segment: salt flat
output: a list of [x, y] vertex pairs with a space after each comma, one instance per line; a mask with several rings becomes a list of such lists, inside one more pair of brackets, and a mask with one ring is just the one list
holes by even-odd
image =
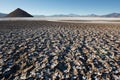
[[64, 22], [68, 22], [81, 23], [120, 23], [120, 18], [114, 18], [110, 17], [112, 18], [102, 17], [34, 17], [30, 18], [26, 17], [19, 18], [21, 17], [15, 17], [13, 18], [0, 18], [0, 21], [10, 21], [8, 20], [13, 21], [27, 20], [29, 21], [33, 20], [31, 21], [35, 20], [33, 21], [39, 20], [52, 21]]

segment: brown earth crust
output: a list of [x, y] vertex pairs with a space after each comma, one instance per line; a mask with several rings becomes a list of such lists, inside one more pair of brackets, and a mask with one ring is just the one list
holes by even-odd
[[120, 24], [115, 24], [83, 23], [68, 23], [62, 22], [40, 21], [0, 21], [0, 80], [47, 80], [51, 79], [54, 80], [68, 79], [75, 80], [119, 80], [120, 78], [120, 28]]

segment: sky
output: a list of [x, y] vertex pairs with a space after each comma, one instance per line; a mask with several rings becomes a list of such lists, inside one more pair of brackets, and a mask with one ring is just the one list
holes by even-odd
[[77, 14], [81, 15], [96, 14], [101, 15], [111, 13], [120, 13], [120, 0], [0, 0], [0, 12], [3, 13], [9, 13], [17, 8], [20, 8], [30, 13], [30, 14], [37, 15], [46, 15], [63, 14]]

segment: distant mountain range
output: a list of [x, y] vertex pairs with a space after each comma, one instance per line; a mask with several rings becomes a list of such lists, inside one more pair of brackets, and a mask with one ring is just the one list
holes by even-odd
[[[120, 19], [120, 13], [109, 13], [111, 14], [101, 15], [92, 14], [88, 15], [84, 15], [72, 14], [63, 14], [51, 15], [48, 17], [119, 17]], [[34, 15], [34, 17], [46, 17], [46, 15]], [[2, 13], [0, 13], [0, 17], [3, 17], [7, 15], [8, 14]]]
[[54, 17], [120, 17], [120, 13], [109, 13], [111, 14], [101, 15], [92, 14], [88, 15], [84, 15], [72, 14], [65, 15], [63, 14], [55, 15], [51, 15]]
[[67, 15], [63, 14], [59, 14], [55, 15], [51, 15], [51, 16], [56, 17], [79, 17], [81, 15], [75, 14], [65, 14]]
[[0, 13], [0, 17], [3, 17], [7, 15], [8, 14]]
[[[92, 14], [88, 15], [84, 15], [72, 14], [63, 14], [51, 15], [48, 17], [119, 17], [120, 19], [120, 13], [109, 13], [111, 14], [101, 15]], [[36, 17], [45, 17], [45, 15], [33, 15]]]
[[102, 15], [102, 17], [120, 17], [120, 13], [110, 13], [112, 14]]

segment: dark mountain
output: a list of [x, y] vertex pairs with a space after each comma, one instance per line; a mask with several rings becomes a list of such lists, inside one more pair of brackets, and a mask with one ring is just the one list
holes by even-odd
[[34, 17], [32, 15], [23, 10], [19, 8], [17, 8], [17, 9], [7, 15], [6, 17]]

